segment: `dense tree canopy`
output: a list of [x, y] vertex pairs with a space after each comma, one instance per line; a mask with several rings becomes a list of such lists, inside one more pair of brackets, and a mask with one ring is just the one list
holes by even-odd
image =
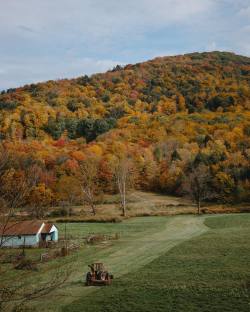
[[181, 56], [157, 58], [151, 61], [133, 65], [120, 66], [106, 73], [80, 77], [76, 79], [53, 81], [28, 85], [20, 88], [3, 91], [0, 96], [0, 139], [2, 146], [15, 156], [14, 169], [21, 172], [34, 165], [41, 169], [35, 190], [40, 190], [42, 185], [53, 202], [60, 201], [59, 186], [64, 177], [73, 177], [76, 168], [91, 155], [100, 158], [98, 177], [104, 191], [112, 191], [112, 159], [126, 154], [132, 159], [135, 168], [133, 172], [135, 187], [150, 190], [156, 190], [176, 194], [182, 194], [183, 184], [191, 168], [206, 166], [211, 176], [209, 182], [210, 200], [229, 201], [243, 201], [249, 199], [250, 191], [250, 58], [224, 52], [212, 53], [194, 53]]

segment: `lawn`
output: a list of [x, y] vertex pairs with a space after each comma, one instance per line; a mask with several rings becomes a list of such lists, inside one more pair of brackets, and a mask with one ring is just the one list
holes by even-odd
[[238, 311], [250, 311], [250, 245], [249, 241], [250, 233], [250, 215], [224, 215], [222, 216], [213, 216], [205, 218], [205, 225], [210, 229], [199, 237], [193, 238], [178, 245], [141, 268], [132, 272], [116, 279], [111, 287], [102, 288], [92, 292], [62, 309], [66, 312], [87, 311], [102, 312], [157, 311], [210, 311]]
[[[249, 268], [250, 250], [249, 238], [250, 230], [250, 215], [245, 213], [240, 215], [221, 215], [201, 216], [189, 215], [166, 217], [142, 217], [126, 220], [121, 223], [70, 223], [66, 224], [68, 237], [74, 242], [80, 243], [82, 247], [78, 252], [64, 258], [59, 258], [43, 264], [38, 264], [38, 272], [20, 271], [13, 270], [10, 265], [2, 265], [1, 281], [7, 280], [11, 282], [20, 281], [23, 287], [35, 285], [48, 280], [59, 270], [64, 270], [69, 267], [72, 273], [62, 289], [57, 289], [51, 294], [40, 300], [33, 302], [33, 306], [41, 311], [51, 312], [60, 311], [69, 312], [86, 311], [101, 312], [156, 311], [249, 311], [250, 267]], [[84, 286], [84, 274], [87, 269], [87, 265], [94, 261], [103, 261], [115, 277], [113, 286], [101, 288]], [[110, 234], [119, 234], [119, 239], [103, 244], [93, 245], [83, 245], [84, 238], [91, 233]], [[27, 250], [28, 257], [38, 257], [40, 250]], [[65, 224], [59, 224], [59, 231], [63, 236]]]

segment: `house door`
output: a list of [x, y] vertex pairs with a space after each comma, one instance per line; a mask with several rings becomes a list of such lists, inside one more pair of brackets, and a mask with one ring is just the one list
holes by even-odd
[[42, 241], [46, 241], [46, 234], [44, 233], [41, 234], [41, 239]]

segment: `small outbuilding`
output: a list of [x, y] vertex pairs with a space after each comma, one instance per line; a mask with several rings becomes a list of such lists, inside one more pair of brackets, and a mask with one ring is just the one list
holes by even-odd
[[28, 221], [10, 222], [5, 225], [0, 225], [0, 247], [20, 247], [24, 246], [31, 247], [37, 247], [40, 245], [45, 245], [50, 242], [58, 242], [58, 231], [57, 227], [53, 224], [35, 220]]

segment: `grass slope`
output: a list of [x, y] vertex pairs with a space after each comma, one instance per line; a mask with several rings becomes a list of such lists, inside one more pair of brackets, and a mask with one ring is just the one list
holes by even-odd
[[[79, 300], [69, 305], [62, 310], [65, 312], [89, 311], [100, 312], [111, 312], [115, 311], [124, 312], [134, 311], [138, 312], [157, 311], [192, 311], [196, 312], [207, 311], [236, 311], [250, 311], [250, 269], [249, 265], [250, 253], [249, 235], [250, 231], [250, 215], [230, 215], [228, 216], [212, 216], [206, 218], [205, 223], [209, 230], [198, 237], [189, 240], [175, 247], [163, 255], [159, 255], [157, 259], [135, 271], [115, 280], [112, 287], [95, 289], [84, 296]], [[133, 271], [133, 264], [130, 269]]]

